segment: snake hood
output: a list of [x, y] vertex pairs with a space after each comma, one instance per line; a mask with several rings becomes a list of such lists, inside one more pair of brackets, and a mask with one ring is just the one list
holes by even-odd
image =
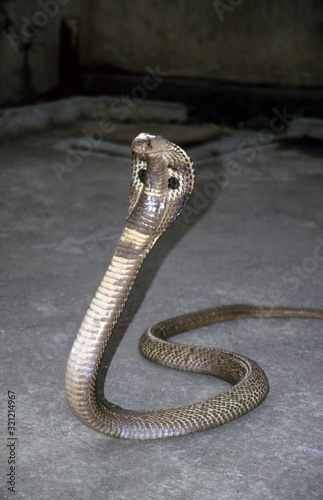
[[[179, 215], [188, 201], [194, 185], [194, 169], [192, 161], [180, 147], [160, 136], [142, 133], [132, 141], [132, 179], [130, 191], [130, 201], [128, 221], [142, 213], [150, 213], [152, 218], [149, 224], [151, 230], [153, 223], [156, 237], [160, 236], [166, 229]], [[164, 210], [167, 205], [168, 209]]]

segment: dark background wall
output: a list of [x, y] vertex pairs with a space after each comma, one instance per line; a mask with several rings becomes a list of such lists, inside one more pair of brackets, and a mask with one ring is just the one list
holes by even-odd
[[[0, 54], [2, 70], [0, 76], [0, 106], [24, 102], [34, 102], [40, 98], [51, 98], [66, 94], [117, 92], [126, 74], [145, 73], [147, 66], [159, 68], [168, 74], [168, 81], [186, 81], [174, 94], [174, 98], [189, 86], [198, 93], [210, 93], [210, 85], [234, 85], [296, 91], [307, 91], [307, 97], [323, 88], [322, 48], [323, 44], [323, 2], [319, 0], [263, 0], [256, 2], [252, 0], [93, 0], [6, 0], [0, 2]], [[201, 82], [208, 82], [207, 86], [199, 86]]]
[[144, 0], [132, 2], [128, 0], [112, 1], [97, 0], [90, 11], [89, 28], [89, 48], [84, 54], [84, 62], [90, 64], [111, 64], [133, 71], [143, 71], [147, 63], [159, 64], [175, 76], [206, 78], [242, 83], [299, 86], [323, 86], [322, 57], [323, 35], [323, 3], [318, 0], [264, 0], [256, 2], [252, 0], [211, 1], [181, 0], [152, 1]]

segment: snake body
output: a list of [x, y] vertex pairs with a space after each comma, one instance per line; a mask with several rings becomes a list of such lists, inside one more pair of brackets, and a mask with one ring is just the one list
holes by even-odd
[[148, 359], [162, 365], [177, 369], [213, 375], [229, 382], [233, 385], [230, 389], [206, 400], [182, 407], [155, 411], [136, 411], [121, 408], [98, 397], [97, 381], [100, 364], [104, 351], [108, 348], [109, 339], [124, 306], [143, 261], [159, 237], [177, 217], [185, 206], [193, 189], [194, 179], [194, 169], [191, 160], [181, 148], [161, 137], [142, 133], [132, 142], [132, 175], [129, 214], [114, 255], [84, 318], [68, 358], [65, 379], [65, 391], [69, 408], [81, 422], [95, 430], [113, 437], [133, 439], [152, 439], [183, 435], [215, 427], [231, 421], [251, 411], [263, 401], [269, 390], [267, 378], [262, 369], [253, 361], [241, 355], [213, 348], [193, 347], [171, 342], [167, 339], [177, 334], [215, 322], [248, 317], [306, 317], [323, 318], [323, 311], [315, 309], [304, 309], [242, 305], [223, 306], [188, 314], [163, 321], [150, 328], [142, 335], [139, 345], [140, 352]]

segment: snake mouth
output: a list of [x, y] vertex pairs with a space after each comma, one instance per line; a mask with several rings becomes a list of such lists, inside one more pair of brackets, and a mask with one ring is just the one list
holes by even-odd
[[152, 151], [147, 151], [145, 147], [147, 145], [143, 144], [140, 144], [136, 143], [138, 144], [133, 144], [132, 149], [132, 153], [136, 155], [140, 159], [144, 159], [145, 157], [146, 156], [155, 155], [160, 153], [172, 151], [170, 147]]

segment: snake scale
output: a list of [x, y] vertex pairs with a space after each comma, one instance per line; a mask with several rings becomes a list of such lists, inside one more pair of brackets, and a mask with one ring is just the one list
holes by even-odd
[[132, 142], [132, 175], [129, 214], [114, 255], [84, 318], [68, 358], [65, 379], [65, 391], [69, 408], [81, 422], [93, 429], [109, 436], [132, 439], [152, 439], [183, 435], [216, 427], [231, 421], [251, 411], [263, 401], [269, 390], [267, 378], [262, 369], [253, 361], [241, 355], [217, 349], [181, 345], [167, 340], [171, 336], [215, 322], [250, 317], [262, 318], [269, 317], [306, 317], [323, 318], [323, 310], [241, 305], [232, 305], [212, 308], [166, 320], [150, 328], [142, 335], [139, 345], [140, 351], [147, 359], [171, 368], [213, 375], [231, 383], [233, 387], [204, 401], [182, 407], [155, 411], [135, 411], [122, 408], [99, 398], [97, 387], [98, 372], [103, 354], [108, 347], [109, 338], [124, 306], [143, 261], [159, 237], [178, 216], [186, 204], [192, 191], [194, 182], [194, 169], [191, 160], [181, 148], [161, 137], [142, 133]]

